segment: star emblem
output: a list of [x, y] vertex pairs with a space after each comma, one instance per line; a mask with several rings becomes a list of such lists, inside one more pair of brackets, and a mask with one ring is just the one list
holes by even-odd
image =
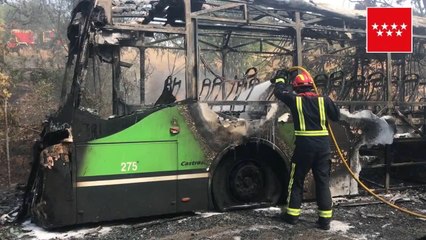
[[[416, 24], [413, 14], [413, 9], [409, 7], [384, 7], [378, 6], [376, 7], [372, 7], [366, 8], [365, 21], [363, 26], [362, 26], [365, 31], [365, 45], [367, 53], [382, 53], [386, 52], [393, 53], [412, 53], [415, 49], [413, 45], [413, 27], [414, 29], [413, 20]], [[405, 0], [396, 0], [399, 2], [410, 2]], [[393, 2], [391, 1], [375, 1], [372, 2]]]

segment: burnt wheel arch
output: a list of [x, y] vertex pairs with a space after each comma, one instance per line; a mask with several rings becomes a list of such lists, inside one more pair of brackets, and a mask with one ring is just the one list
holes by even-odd
[[219, 211], [224, 211], [243, 206], [271, 206], [283, 203], [287, 193], [286, 188], [288, 177], [288, 160], [284, 154], [281, 154], [273, 149], [272, 145], [265, 141], [253, 141], [246, 144], [230, 149], [219, 158], [212, 170], [211, 189], [212, 198], [215, 209]]

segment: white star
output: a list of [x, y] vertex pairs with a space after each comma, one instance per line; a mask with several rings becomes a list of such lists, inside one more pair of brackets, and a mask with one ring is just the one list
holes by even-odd
[[401, 29], [405, 30], [407, 26], [404, 22], [401, 26]]
[[392, 31], [388, 30], [387, 32], [387, 36], [392, 36]]
[[392, 29], [396, 29], [397, 27], [398, 26], [394, 23], [391, 25]]
[[373, 30], [377, 30], [378, 28], [378, 26], [375, 22], [372, 26], [373, 28]]
[[402, 36], [402, 32], [399, 30], [396, 32], [397, 36]]
[[383, 32], [380, 30], [377, 32], [378, 36], [382, 36]]
[[385, 30], [386, 30], [388, 26], [385, 22], [382, 26], [382, 29]]

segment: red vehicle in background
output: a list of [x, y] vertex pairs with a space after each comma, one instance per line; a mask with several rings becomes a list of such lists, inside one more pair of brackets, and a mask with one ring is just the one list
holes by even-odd
[[7, 43], [6, 44], [7, 48], [12, 49], [18, 49], [22, 47], [33, 47], [35, 44], [35, 35], [33, 31], [29, 30], [28, 30], [15, 29], [11, 30], [11, 37]]
[[40, 40], [39, 42], [42, 48], [49, 49], [53, 47], [59, 47], [63, 46], [63, 43], [60, 37], [57, 32], [53, 29], [51, 30], [44, 31], [40, 34], [42, 34], [41, 42]]
[[57, 38], [56, 33], [54, 30], [48, 30], [50, 31], [46, 31], [42, 32], [42, 43], [44, 44], [53, 42]]

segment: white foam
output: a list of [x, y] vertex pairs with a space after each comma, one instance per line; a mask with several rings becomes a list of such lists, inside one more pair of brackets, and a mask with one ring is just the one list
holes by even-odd
[[278, 118], [278, 122], [284, 122], [284, 123], [288, 122], [288, 121], [290, 117], [290, 113], [285, 113]]
[[103, 227], [85, 228], [70, 230], [71, 231], [60, 232], [48, 231], [37, 226], [29, 221], [27, 221], [22, 224], [22, 229], [26, 232], [18, 237], [23, 239], [24, 235], [26, 240], [29, 236], [31, 240], [32, 239], [44, 240], [53, 239], [75, 239], [82, 238], [82, 240], [86, 236], [90, 234], [95, 234], [99, 236], [109, 233], [112, 229], [109, 227]]
[[345, 233], [350, 229], [354, 227], [349, 224], [344, 222], [343, 222], [335, 220], [332, 220], [330, 224], [330, 231], [337, 232], [341, 232]]
[[247, 229], [246, 230], [250, 231], [254, 231], [269, 230], [276, 229], [280, 230], [285, 231], [285, 229], [277, 226], [271, 225], [262, 225], [256, 224], [251, 226]]
[[[264, 98], [265, 96], [266, 91], [271, 85], [270, 81], [265, 81], [255, 86], [251, 89], [248, 89], [244, 91], [238, 96], [237, 100], [240, 101], [257, 101]], [[242, 111], [245, 109], [243, 105], [236, 105], [234, 109], [234, 111]], [[248, 106], [247, 112], [248, 111], [250, 111], [251, 106]]]
[[182, 218], [184, 219], [180, 219], [176, 222], [180, 223], [184, 222], [190, 219], [191, 218]]
[[256, 209], [254, 211], [258, 212], [262, 212], [277, 213], [281, 213], [281, 209], [278, 207], [270, 207], [266, 208], [262, 208]]
[[195, 212], [196, 214], [202, 216], [200, 217], [206, 218], [217, 215], [220, 215], [224, 213], [214, 212]]
[[246, 100], [253, 101], [258, 100], [264, 95], [266, 90], [271, 86], [271, 83], [268, 81], [267, 81], [260, 83], [252, 88], [254, 89], [248, 89], [244, 91], [238, 96], [237, 100], [241, 100], [242, 101]]
[[392, 144], [395, 132], [393, 127], [390, 123], [394, 121], [392, 117], [386, 116], [379, 117], [374, 114], [369, 110], [364, 110], [352, 113], [345, 109], [340, 109], [341, 116], [341, 120], [348, 122], [352, 126], [357, 126], [361, 128], [363, 132], [361, 145], [366, 145], [369, 147], [374, 145], [385, 144]]

